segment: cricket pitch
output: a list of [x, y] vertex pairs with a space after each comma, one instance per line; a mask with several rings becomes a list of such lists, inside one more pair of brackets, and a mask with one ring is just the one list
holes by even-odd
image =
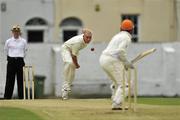
[[[137, 104], [137, 111], [135, 112], [131, 111], [127, 111], [123, 112], [118, 110], [114, 111], [111, 110], [111, 100], [109, 99], [72, 99], [64, 101], [60, 99], [40, 99], [36, 100], [1, 100], [0, 103], [0, 108], [8, 107], [19, 108], [23, 109], [28, 110], [36, 114], [42, 118], [42, 120], [180, 120], [180, 105], [153, 105]], [[1, 112], [0, 115], [1, 117]]]

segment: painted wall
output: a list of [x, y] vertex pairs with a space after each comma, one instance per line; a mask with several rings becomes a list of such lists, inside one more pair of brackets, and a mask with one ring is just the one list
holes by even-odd
[[[60, 33], [60, 29], [59, 25], [64, 18], [71, 17], [76, 17], [80, 19], [83, 23], [84, 27], [90, 27], [93, 31], [94, 43], [107, 42], [110, 40], [113, 35], [119, 31], [119, 25], [121, 21], [121, 14], [139, 14], [139, 42], [165, 42], [176, 41], [178, 36], [177, 32], [179, 24], [179, 15], [177, 14], [179, 11], [179, 0], [29, 0], [7, 0], [5, 1], [7, 9], [5, 12], [1, 12], [1, 29], [0, 27], [1, 35], [1, 42], [3, 42], [11, 35], [10, 30], [13, 24], [20, 24], [22, 27], [22, 32], [24, 37], [27, 38], [25, 23], [30, 19], [34, 17], [40, 17], [47, 21], [48, 24], [46, 32], [45, 41], [46, 43], [50, 43], [54, 42], [59, 43], [63, 43], [59, 36]], [[99, 5], [100, 11], [95, 11], [96, 5]]]
[[53, 34], [52, 35], [53, 29], [52, 31], [54, 21], [53, 6], [54, 4], [52, 0], [7, 0], [5, 1], [6, 5], [6, 10], [5, 12], [1, 12], [1, 18], [0, 16], [1, 22], [1, 28], [0, 28], [2, 32], [0, 38], [2, 43], [4, 43], [6, 39], [8, 39], [11, 35], [11, 27], [16, 24], [18, 24], [21, 26], [22, 30], [22, 36], [25, 38], [27, 38], [26, 31], [26, 27], [25, 25], [27, 21], [35, 17], [39, 17], [43, 19], [48, 23], [46, 32], [47, 34], [45, 38], [45, 41], [46, 43], [53, 42], [52, 40]]
[[176, 12], [177, 26], [177, 40], [180, 41], [180, 33], [179, 35], [180, 31], [180, 0], [176, 0]]
[[[159, 42], [176, 41], [177, 30], [176, 25], [177, 24], [176, 17], [176, 11], [175, 0], [75, 0], [77, 1], [69, 0], [55, 0], [55, 12], [56, 10], [55, 19], [55, 37], [58, 41], [59, 26], [60, 22], [64, 19], [68, 17], [76, 17], [83, 21], [84, 27], [88, 27], [92, 29], [94, 34], [94, 42], [105, 42], [109, 41], [112, 36], [119, 31], [119, 27], [121, 20], [121, 14], [135, 14], [139, 15], [139, 42]], [[100, 12], [95, 11], [95, 6], [100, 5]]]
[[[6, 0], [7, 4], [7, 12], [0, 12], [1, 19], [0, 36], [0, 91], [0, 96], [3, 96], [5, 82], [6, 70], [6, 56], [3, 51], [4, 41], [11, 36], [10, 30], [12, 25], [19, 23], [22, 27], [23, 37], [26, 37], [26, 30], [24, 25], [30, 18], [38, 16], [43, 18], [48, 21], [47, 37], [45, 38], [48, 40], [41, 44], [29, 44], [29, 51], [25, 60], [28, 65], [34, 65], [36, 75], [42, 75], [46, 77], [44, 95], [50, 95], [54, 94], [58, 97], [61, 93], [62, 73], [63, 64], [60, 56], [59, 45], [55, 43], [57, 42], [63, 43], [59, 38], [59, 24], [62, 19], [71, 16], [75, 16], [81, 19], [85, 27], [90, 27], [93, 31], [94, 44], [91, 46], [95, 46], [96, 50], [93, 54], [90, 50], [90, 47], [82, 51], [79, 60], [80, 58], [81, 69], [77, 71], [76, 78], [74, 82], [73, 91], [73, 95], [83, 95], [96, 94], [101, 95], [106, 94], [110, 94], [109, 86], [110, 82], [105, 74], [99, 66], [99, 57], [102, 50], [106, 47], [107, 43], [115, 33], [117, 33], [119, 29], [120, 15], [124, 13], [140, 14], [140, 40], [142, 43], [132, 45], [132, 49], [130, 49], [129, 60], [138, 53], [151, 47], [155, 47], [159, 50], [155, 54], [143, 59], [142, 62], [138, 63], [138, 69], [139, 83], [138, 89], [139, 95], [165, 95], [169, 96], [180, 95], [179, 90], [180, 75], [178, 74], [180, 70], [180, 65], [176, 63], [180, 60], [179, 52], [180, 44], [171, 42], [175, 40], [176, 32], [175, 25], [176, 23], [174, 15], [174, 0], [127, 0], [125, 1], [115, 0], [56, 0], [55, 2], [50, 0]], [[100, 12], [95, 12], [94, 8], [96, 4], [100, 4]], [[156, 42], [161, 42], [168, 41], [173, 43], [152, 43], [147, 44], [143, 42]], [[55, 3], [55, 8], [52, 7]], [[157, 27], [155, 30], [153, 26]], [[161, 9], [165, 9], [162, 12]]]
[[[158, 95], [171, 96], [180, 95], [179, 89], [180, 81], [180, 74], [179, 76], [180, 69], [180, 65], [176, 63], [180, 60], [180, 52], [179, 54], [180, 43], [162, 43], [156, 44], [158, 43], [150, 44], [141, 43], [139, 44], [132, 44], [130, 47], [128, 57], [129, 60], [136, 56], [139, 53], [150, 48], [157, 48], [157, 52], [143, 59], [137, 63], [138, 71], [138, 95]], [[72, 95], [81, 96], [92, 95], [97, 95], [101, 96], [110, 94], [110, 90], [109, 88], [110, 82], [104, 72], [101, 68], [99, 64], [99, 57], [102, 51], [106, 46], [108, 44], [92, 44], [80, 52], [79, 61], [80, 65], [81, 65], [80, 69], [76, 71], [76, 77], [73, 83], [73, 90]], [[52, 95], [61, 96], [61, 87], [63, 80], [62, 73], [63, 69], [63, 65], [62, 60], [60, 54], [60, 45], [56, 44], [49, 44], [45, 45], [37, 44], [35, 45], [29, 44], [29, 50], [27, 56], [25, 60], [27, 65], [35, 65], [35, 75], [42, 75], [46, 77], [45, 81], [45, 85], [44, 94], [47, 95]], [[0, 49], [1, 47], [0, 67], [1, 65], [0, 74], [0, 87], [1, 85], [0, 95], [2, 95], [4, 91], [4, 87], [6, 71], [6, 57], [3, 51], [3, 46], [1, 43]], [[93, 45], [95, 48], [95, 52], [91, 52], [90, 49]]]

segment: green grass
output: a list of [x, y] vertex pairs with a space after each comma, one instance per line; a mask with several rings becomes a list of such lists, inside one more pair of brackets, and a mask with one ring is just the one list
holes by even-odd
[[180, 105], [180, 98], [175, 98], [161, 97], [139, 97], [138, 99], [138, 103], [142, 104], [157, 105]]
[[0, 107], [0, 119], [3, 120], [42, 120], [39, 116], [32, 112], [28, 110], [20, 108], [8, 107]]
[[60, 100], [62, 99], [51, 99], [29, 100], [4, 100], [0, 101], [0, 120], [180, 120], [180, 98], [162, 98], [148, 97], [150, 98], [143, 97], [139, 97], [137, 107], [136, 105], [137, 111], [135, 112], [131, 111], [133, 110], [122, 112], [124, 111], [112, 111], [111, 108], [111, 100], [109, 99], [72, 99], [65, 101]]

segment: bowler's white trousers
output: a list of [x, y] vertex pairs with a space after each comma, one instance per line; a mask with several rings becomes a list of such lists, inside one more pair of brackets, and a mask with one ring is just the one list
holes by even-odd
[[66, 46], [63, 45], [61, 49], [61, 53], [64, 64], [64, 68], [63, 72], [64, 80], [62, 88], [62, 90], [71, 91], [71, 86], [75, 76], [75, 70], [76, 68], [72, 60], [71, 54], [69, 50]]

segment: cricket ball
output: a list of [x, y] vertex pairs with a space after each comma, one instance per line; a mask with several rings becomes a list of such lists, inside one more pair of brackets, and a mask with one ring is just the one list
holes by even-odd
[[94, 51], [96, 49], [92, 48], [91, 47], [91, 51]]

